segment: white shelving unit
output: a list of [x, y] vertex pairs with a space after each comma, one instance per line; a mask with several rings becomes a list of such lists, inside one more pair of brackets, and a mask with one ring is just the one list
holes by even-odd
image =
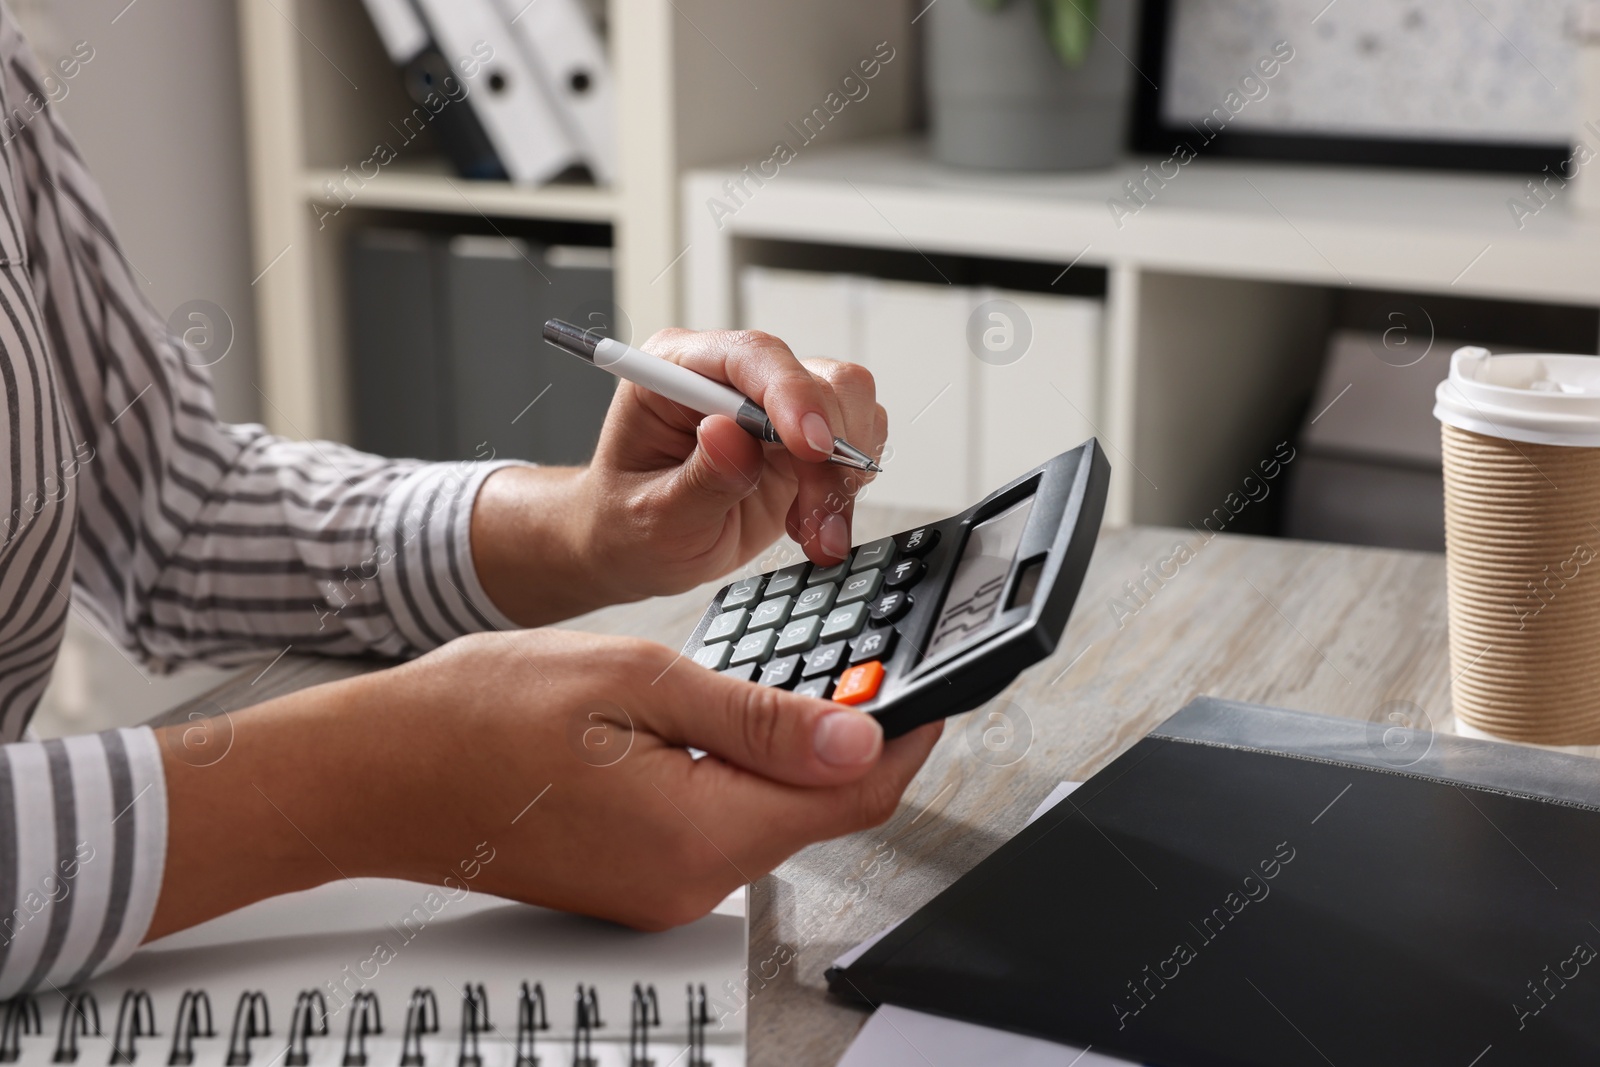
[[[678, 321], [684, 248], [676, 217], [682, 171], [714, 160], [767, 158], [789, 121], [800, 121], [882, 40], [909, 54], [912, 35], [909, 0], [856, 5], [848, 0], [608, 0], [606, 19], [619, 108], [620, 177], [612, 190], [571, 184], [532, 188], [455, 178], [441, 159], [405, 149], [401, 158], [351, 194], [345, 207], [327, 185], [370, 156], [378, 141], [399, 142], [392, 126], [413, 110], [358, 0], [239, 0], [252, 183], [254, 247], [264, 418], [274, 430], [293, 436], [346, 438], [349, 404], [341, 266], [348, 227], [374, 221], [390, 225], [418, 215], [453, 216], [480, 226], [507, 220], [567, 220], [610, 224], [617, 254], [616, 301], [640, 337]], [[903, 131], [910, 115], [912, 59], [886, 66], [872, 86], [871, 106], [853, 106], [828, 128], [829, 141]]]
[[1288, 398], [1306, 392], [1317, 371], [1333, 295], [1344, 287], [1600, 307], [1600, 223], [1578, 219], [1558, 200], [1519, 230], [1507, 200], [1526, 195], [1525, 179], [1505, 176], [1198, 160], [1162, 183], [1151, 179], [1127, 215], [1108, 208], [1155, 169], [1138, 159], [1103, 173], [1022, 176], [955, 170], [932, 163], [918, 140], [890, 140], [807, 153], [730, 215], [715, 220], [706, 202], [721, 195], [727, 169], [705, 168], [686, 175], [683, 188], [688, 324], [702, 328], [739, 323], [737, 275], [746, 263], [786, 266], [784, 250], [819, 244], [1027, 260], [1106, 271], [1106, 327], [1099, 428], [1115, 470], [1109, 521], [1183, 523], [1210, 512], [1269, 451]]

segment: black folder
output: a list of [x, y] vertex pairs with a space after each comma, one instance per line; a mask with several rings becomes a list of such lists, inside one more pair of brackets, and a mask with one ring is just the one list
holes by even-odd
[[1157, 1065], [1308, 1067], [1439, 1064], [1466, 1067], [1600, 1062], [1600, 762], [1582, 757], [1428, 733], [1396, 737], [1394, 725], [1325, 717], [1201, 697], [1189, 704], [846, 967], [828, 972], [833, 993], [871, 1004], [889, 1003], [1072, 1044]]

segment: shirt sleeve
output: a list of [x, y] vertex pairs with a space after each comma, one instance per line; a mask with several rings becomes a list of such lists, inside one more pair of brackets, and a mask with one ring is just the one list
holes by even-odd
[[0, 989], [0, 999], [51, 984], [63, 988], [80, 983], [126, 959], [143, 940], [152, 919], [163, 876], [167, 826], [165, 785], [157, 739], [148, 727], [39, 742], [20, 742], [0, 746], [0, 870]]
[[[475, 497], [485, 478], [504, 463], [439, 464], [381, 459], [333, 443], [286, 440], [256, 425], [223, 425], [215, 418], [209, 372], [171, 334], [114, 236], [101, 195], [54, 110], [49, 108], [10, 144], [7, 154], [45, 337], [76, 443], [77, 548], [72, 580], [107, 632], [128, 654], [159, 671], [183, 661], [237, 662], [285, 648], [329, 654], [415, 655], [468, 632], [512, 626], [478, 585], [469, 529]], [[11, 76], [26, 82], [28, 67], [13, 53]], [[310, 255], [309, 248], [291, 248], [285, 255]]]

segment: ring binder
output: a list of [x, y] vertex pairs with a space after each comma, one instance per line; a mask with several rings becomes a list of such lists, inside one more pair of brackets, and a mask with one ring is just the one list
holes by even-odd
[[125, 992], [119, 1006], [110, 1064], [115, 1065], [133, 1064], [137, 1055], [135, 1039], [141, 1036], [156, 1036], [156, 1031], [153, 1003], [147, 991], [130, 989]]
[[407, 1010], [406, 1022], [402, 1040], [401, 1067], [423, 1067], [424, 1058], [421, 1040], [423, 1035], [437, 1032], [439, 1028], [439, 1018], [437, 1000], [432, 988], [420, 987], [413, 991]]
[[482, 984], [467, 983], [462, 998], [462, 1018], [458, 1067], [482, 1067], [483, 1060], [479, 1050], [479, 1034], [489, 1029], [492, 1025], [489, 1020], [487, 995]]
[[632, 1001], [630, 1007], [629, 1067], [654, 1067], [654, 1061], [648, 1055], [649, 1027], [661, 1025], [655, 986], [651, 985], [641, 987], [640, 983], [634, 983], [632, 989]]
[[326, 1000], [320, 990], [305, 990], [298, 995], [291, 1020], [289, 1032], [290, 1045], [285, 1058], [286, 1067], [307, 1067], [310, 1063], [310, 1053], [307, 1042], [311, 1036], [326, 1036], [329, 1032]]
[[261, 991], [244, 991], [240, 996], [234, 1017], [226, 1061], [227, 1067], [244, 1067], [250, 1063], [251, 1055], [250, 1040], [255, 1037], [271, 1036], [268, 1002]]
[[544, 992], [541, 983], [534, 982], [530, 991], [529, 982], [521, 982], [518, 1010], [515, 1067], [540, 1067], [540, 1060], [536, 1051], [536, 1031], [549, 1031]]
[[365, 1041], [368, 1034], [382, 1034], [380, 1007], [376, 994], [369, 991], [359, 991], [352, 999], [350, 1006], [352, 1012], [347, 1029], [342, 1060], [343, 1067], [367, 1067], [368, 1062]]
[[[210, 996], [203, 990], [192, 990], [186, 989], [180, 999], [173, 1030], [173, 1044], [168, 1059], [168, 1067], [190, 1067], [195, 1061], [193, 1042], [195, 1038], [214, 1038], [216, 1034], [214, 1029]], [[203, 1023], [201, 1012], [203, 1008]]]
[[[56, 1064], [67, 1064], [76, 1063], [79, 1055], [78, 1035], [102, 1036], [102, 1030], [97, 1001], [89, 991], [80, 991], [70, 997], [61, 1017], [57, 1043], [52, 1062]], [[91, 1011], [93, 1016], [92, 1031], [89, 1019]]]
[[598, 1067], [592, 1053], [593, 1031], [605, 1026], [600, 1016], [597, 991], [594, 986], [588, 986], [587, 993], [580, 983], [576, 992], [573, 1046], [573, 1067]]

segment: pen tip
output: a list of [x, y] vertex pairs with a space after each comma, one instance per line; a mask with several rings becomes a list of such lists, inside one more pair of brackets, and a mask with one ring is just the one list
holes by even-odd
[[882, 473], [882, 468], [876, 463], [869, 460], [866, 467], [869, 472], [876, 473]]

